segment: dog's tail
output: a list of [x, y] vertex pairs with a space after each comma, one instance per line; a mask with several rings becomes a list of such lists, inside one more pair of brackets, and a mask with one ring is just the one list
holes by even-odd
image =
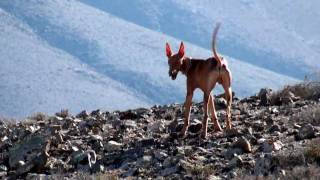
[[213, 35], [212, 44], [212, 48], [214, 56], [217, 61], [218, 68], [219, 67], [221, 67], [222, 61], [217, 52], [216, 47], [216, 37], [221, 24], [222, 23], [217, 23], [217, 24], [214, 30]]

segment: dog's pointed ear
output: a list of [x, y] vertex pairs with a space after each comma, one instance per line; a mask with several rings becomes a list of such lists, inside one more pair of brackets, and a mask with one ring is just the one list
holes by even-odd
[[167, 41], [166, 46], [166, 54], [168, 58], [171, 57], [172, 53], [169, 43]]
[[180, 58], [184, 57], [185, 51], [184, 47], [184, 43], [182, 42], [181, 42], [180, 47], [178, 53], [178, 54]]

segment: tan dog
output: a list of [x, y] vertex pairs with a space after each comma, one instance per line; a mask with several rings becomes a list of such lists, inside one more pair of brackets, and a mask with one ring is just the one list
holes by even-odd
[[184, 138], [189, 125], [190, 111], [192, 103], [193, 93], [196, 88], [200, 88], [204, 92], [203, 102], [204, 116], [202, 129], [202, 137], [206, 138], [207, 134], [208, 114], [208, 106], [211, 112], [211, 118], [214, 123], [214, 131], [222, 131], [222, 130], [218, 121], [214, 105], [214, 100], [211, 92], [215, 86], [217, 82], [223, 86], [225, 93], [225, 97], [227, 101], [226, 118], [226, 128], [231, 130], [231, 105], [232, 101], [231, 78], [231, 73], [228, 67], [226, 60], [219, 56], [216, 50], [216, 38], [220, 25], [218, 23], [213, 33], [212, 47], [214, 56], [205, 60], [203, 59], [193, 59], [184, 56], [185, 54], [183, 41], [181, 44], [178, 53], [174, 54], [173, 55], [170, 47], [168, 43], [166, 43], [166, 54], [168, 58], [169, 70], [169, 76], [174, 80], [175, 80], [179, 71], [183, 73], [187, 78], [187, 93], [185, 103], [185, 116], [184, 125], [181, 131], [181, 134]]

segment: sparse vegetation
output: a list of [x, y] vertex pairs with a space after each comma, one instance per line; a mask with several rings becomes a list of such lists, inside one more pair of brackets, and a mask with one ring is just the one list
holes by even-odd
[[296, 122], [307, 123], [311, 123], [313, 125], [320, 125], [320, 105], [318, 104], [311, 106], [301, 112], [298, 113], [291, 118], [292, 121]]
[[186, 173], [191, 176], [196, 176], [198, 180], [199, 179], [205, 179], [211, 175], [215, 173], [214, 172], [215, 169], [213, 165], [198, 165], [196, 164], [191, 166], [186, 169]]
[[281, 90], [277, 92], [273, 93], [272, 97], [272, 101], [274, 105], [275, 104], [280, 100], [283, 98], [285, 98], [290, 94], [288, 93], [293, 93], [297, 98], [301, 98], [307, 100], [318, 100], [320, 97], [320, 81], [304, 81], [304, 82], [293, 85], [290, 85], [286, 86]]
[[43, 113], [39, 112], [36, 113], [27, 119], [29, 119], [37, 121], [45, 121], [47, 119], [47, 115]]
[[238, 180], [244, 179], [247, 180], [273, 180], [278, 179], [283, 180], [281, 179], [290, 180], [319, 180], [320, 178], [320, 167], [316, 165], [312, 165], [308, 166], [297, 166], [295, 167], [291, 170], [282, 170], [280, 174], [274, 174], [267, 176], [258, 176], [246, 175], [239, 177], [235, 178]]
[[309, 147], [306, 148], [305, 155], [307, 161], [312, 163], [315, 162], [320, 166], [320, 139], [318, 139], [320, 138], [316, 139], [312, 141], [311, 142], [309, 146]]
[[69, 110], [67, 109], [62, 109], [61, 111], [56, 113], [56, 117], [57, 116], [64, 118], [68, 117], [69, 115]]

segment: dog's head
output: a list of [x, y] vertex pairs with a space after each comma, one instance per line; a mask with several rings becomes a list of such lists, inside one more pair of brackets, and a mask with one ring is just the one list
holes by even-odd
[[178, 53], [174, 54], [172, 52], [169, 43], [166, 43], [166, 54], [168, 58], [169, 72], [169, 76], [173, 79], [171, 80], [175, 80], [179, 71], [180, 71], [182, 65], [182, 61], [185, 53], [184, 49], [184, 45], [183, 42], [181, 42], [180, 47]]

